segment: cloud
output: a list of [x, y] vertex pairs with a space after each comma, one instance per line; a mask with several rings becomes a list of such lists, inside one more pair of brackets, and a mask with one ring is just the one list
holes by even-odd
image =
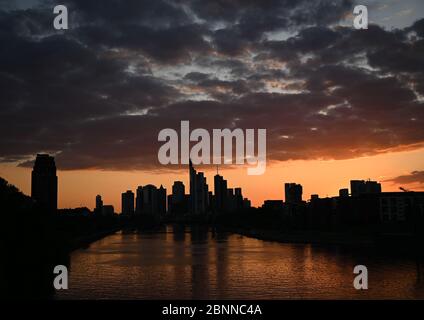
[[391, 182], [399, 184], [410, 184], [415, 183], [424, 184], [424, 171], [414, 171], [409, 174], [400, 176], [390, 179], [384, 181], [386, 182]]
[[101, 6], [84, 1], [68, 0], [71, 28], [66, 31], [55, 31], [52, 27], [51, 3], [45, 0], [42, 5], [24, 10], [0, 10], [0, 41], [8, 45], [0, 47], [0, 117], [0, 162], [16, 162], [26, 167], [32, 164], [26, 161], [39, 152], [55, 153], [59, 168], [71, 170], [89, 168], [124, 170], [133, 169], [156, 170], [162, 168], [157, 161], [158, 142], [157, 135], [164, 128], [179, 129], [180, 121], [189, 120], [192, 128], [267, 128], [268, 161], [283, 161], [294, 159], [345, 159], [421, 147], [424, 143], [424, 48], [422, 36], [423, 19], [402, 30], [388, 30], [376, 25], [360, 31], [338, 25], [352, 6], [351, 1], [212, 1], [104, 1]]

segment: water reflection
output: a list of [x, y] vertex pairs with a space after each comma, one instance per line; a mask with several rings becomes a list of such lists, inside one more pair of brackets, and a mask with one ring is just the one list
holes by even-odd
[[[338, 298], [343, 299], [424, 298], [424, 286], [417, 283], [416, 265], [414, 261], [403, 258], [389, 258], [360, 252], [350, 253], [337, 247], [318, 247], [306, 245], [283, 244], [263, 241], [209, 229], [203, 226], [189, 227], [174, 225], [154, 233], [121, 233], [110, 236], [93, 244], [87, 249], [75, 251], [71, 257], [71, 267], [69, 285], [69, 290], [57, 292], [56, 298], [61, 299], [250, 299], [296, 299], [300, 298], [317, 299]], [[369, 272], [369, 291], [356, 291], [353, 287], [353, 267], [358, 264], [367, 265]]]

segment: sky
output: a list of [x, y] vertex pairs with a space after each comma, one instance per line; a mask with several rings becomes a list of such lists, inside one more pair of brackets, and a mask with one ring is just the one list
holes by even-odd
[[[161, 165], [157, 158], [160, 143], [157, 138], [159, 131], [165, 128], [179, 129], [180, 121], [189, 119], [191, 128], [267, 129], [267, 169], [263, 176], [248, 176], [245, 166], [219, 167], [231, 187], [242, 187], [244, 195], [258, 206], [266, 199], [283, 199], [284, 182], [297, 182], [303, 185], [305, 200], [315, 193], [323, 197], [337, 195], [340, 188], [349, 187], [349, 179], [370, 179], [382, 182], [384, 191], [396, 191], [400, 186], [413, 190], [424, 190], [424, 5], [422, 1], [369, 0], [358, 2], [351, 0], [329, 1], [284, 0], [170, 1], [109, 0], [101, 1], [66, 0], [61, 2], [20, 0], [13, 2], [0, 0], [0, 50], [0, 175], [29, 195], [31, 169], [35, 155], [42, 152], [55, 155], [59, 180], [59, 207], [94, 206], [95, 195], [102, 194], [105, 203], [112, 204], [120, 212], [120, 194], [139, 185], [163, 184], [169, 191], [174, 180], [182, 180], [188, 186], [188, 168]], [[352, 12], [356, 3], [368, 6], [370, 23], [368, 30], [355, 30], [352, 25]], [[65, 4], [69, 12], [69, 30], [53, 29], [53, 6]], [[202, 167], [211, 186], [217, 169], [213, 166]]]

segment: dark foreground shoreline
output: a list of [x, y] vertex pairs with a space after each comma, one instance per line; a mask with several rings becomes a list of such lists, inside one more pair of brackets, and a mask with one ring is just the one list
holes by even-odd
[[[264, 241], [268, 241], [291, 244], [304, 244], [328, 246], [339, 246], [348, 249], [364, 248], [382, 252], [386, 254], [397, 255], [404, 255], [404, 254], [422, 257], [422, 247], [413, 235], [401, 233], [383, 234], [362, 234], [346, 232], [306, 231], [286, 231], [266, 229], [253, 229], [210, 223], [168, 222], [162, 225], [176, 225], [185, 226], [202, 225], [207, 228], [228, 232]], [[111, 229], [72, 239], [67, 247], [64, 251], [70, 253], [75, 250], [86, 248], [92, 243], [120, 231], [126, 232], [130, 230], [134, 232], [152, 233], [161, 232], [161, 227], [141, 228], [142, 229], [126, 226], [118, 226]]]
[[110, 229], [112, 230], [101, 231], [91, 235], [78, 237], [73, 239], [69, 242], [68, 246], [65, 250], [68, 254], [75, 250], [82, 249], [87, 247], [91, 244], [108, 236], [114, 234], [123, 229], [120, 227], [116, 227], [118, 228]]
[[305, 231], [291, 232], [284, 232], [273, 230], [251, 230], [242, 228], [222, 227], [223, 230], [233, 233], [252, 238], [264, 241], [276, 242], [286, 244], [298, 244], [322, 246], [336, 246], [348, 251], [354, 252], [358, 250], [365, 251], [374, 254], [395, 257], [405, 257], [412, 258], [418, 261], [424, 262], [424, 257], [423, 246], [417, 242], [414, 236], [407, 234], [381, 234], [369, 235], [365, 234], [361, 235], [330, 232]]

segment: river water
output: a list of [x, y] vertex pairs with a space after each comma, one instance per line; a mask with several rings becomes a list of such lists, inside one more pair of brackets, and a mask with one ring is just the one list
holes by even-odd
[[[204, 227], [167, 226], [164, 230], [154, 233], [116, 233], [92, 244], [87, 248], [74, 251], [71, 255], [69, 273], [69, 289], [57, 291], [54, 298], [61, 299], [334, 299], [424, 299], [424, 280], [418, 281], [415, 260], [403, 258], [393, 258], [358, 252], [353, 253], [334, 246], [318, 246], [298, 244], [285, 244], [259, 240], [225, 232], [216, 232]], [[364, 265], [368, 268], [369, 290], [355, 290], [353, 286], [354, 275], [353, 270], [355, 265]]]

